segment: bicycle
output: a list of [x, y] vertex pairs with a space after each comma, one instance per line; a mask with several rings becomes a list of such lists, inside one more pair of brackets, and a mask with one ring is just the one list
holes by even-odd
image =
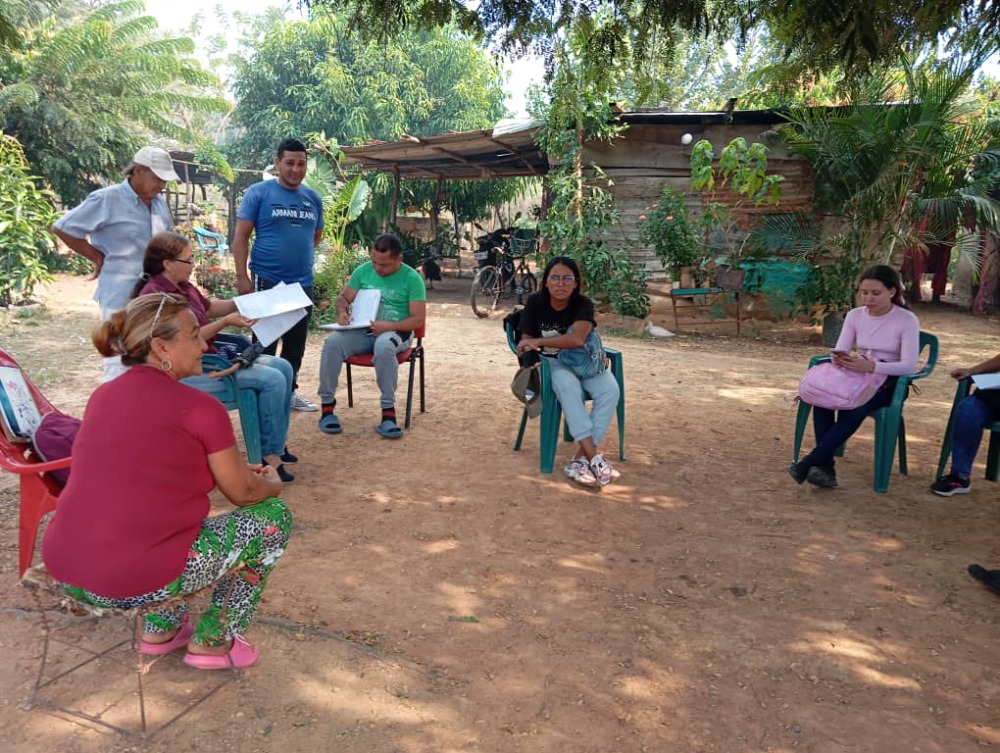
[[[535, 239], [523, 240], [504, 234], [502, 244], [491, 248], [496, 263], [483, 266], [477, 271], [472, 283], [470, 301], [474, 314], [480, 318], [487, 318], [498, 306], [500, 301], [510, 296], [516, 296], [517, 305], [523, 305], [525, 296], [531, 295], [537, 288], [537, 281], [527, 264], [527, 254], [536, 250]], [[483, 251], [481, 246], [475, 257], [481, 262], [488, 258], [489, 250]]]

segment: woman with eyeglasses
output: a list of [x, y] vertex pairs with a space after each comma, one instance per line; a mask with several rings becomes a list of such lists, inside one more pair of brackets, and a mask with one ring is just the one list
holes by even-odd
[[[578, 444], [576, 452], [564, 470], [569, 478], [585, 486], [605, 486], [620, 475], [604, 457], [599, 447], [615, 414], [620, 394], [618, 384], [609, 368], [594, 376], [583, 380], [558, 360], [558, 350], [582, 347], [596, 324], [594, 303], [580, 291], [580, 271], [576, 261], [569, 257], [557, 256], [549, 261], [542, 274], [543, 287], [527, 299], [519, 323], [521, 338], [518, 344], [519, 355], [535, 351], [548, 360], [552, 386], [563, 412], [571, 434]], [[587, 412], [585, 396], [592, 398], [591, 412]]]
[[[190, 281], [194, 263], [194, 252], [186, 236], [172, 232], [162, 232], [153, 236], [146, 248], [143, 265], [143, 274], [136, 286], [133, 295], [163, 292], [182, 296], [189, 304], [201, 327], [201, 332], [210, 352], [217, 352], [217, 341], [223, 328], [229, 326], [248, 327], [254, 322], [240, 315], [233, 300], [209, 299]], [[290, 417], [294, 375], [291, 365], [282, 358], [260, 354], [251, 366], [238, 369], [234, 374], [239, 387], [253, 390], [257, 398], [262, 453], [265, 464], [274, 466], [282, 482], [291, 482], [295, 477], [284, 468], [284, 464], [295, 463], [298, 458], [290, 453], [286, 446]], [[211, 393], [221, 392], [225, 387], [220, 381], [199, 373], [185, 379], [185, 383]]]
[[[274, 467], [248, 465], [240, 455], [227, 410], [215, 397], [180, 382], [200, 372], [205, 343], [197, 317], [182, 297], [159, 293], [137, 297], [97, 327], [91, 339], [104, 357], [119, 356], [129, 369], [121, 376], [98, 387], [90, 397], [73, 450], [73, 470], [43, 539], [43, 557], [49, 573], [71, 597], [107, 608], [154, 608], [145, 615], [141, 651], [155, 656], [186, 648], [184, 663], [204, 670], [252, 666], [259, 652], [243, 638], [274, 565], [283, 553], [291, 531], [291, 513], [279, 496], [282, 485]], [[155, 611], [155, 604], [214, 585], [212, 605], [195, 624], [189, 620], [185, 601]], [[209, 494], [216, 486], [238, 510], [211, 517]]]

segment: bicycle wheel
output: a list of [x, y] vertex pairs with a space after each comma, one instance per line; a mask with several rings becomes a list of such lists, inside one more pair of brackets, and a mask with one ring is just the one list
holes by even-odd
[[524, 300], [525, 299], [537, 290], [537, 281], [534, 275], [529, 270], [520, 276], [518, 286], [521, 292], [518, 298], [518, 303], [523, 304]]
[[472, 283], [470, 301], [473, 311], [477, 317], [486, 318], [496, 307], [500, 297], [500, 277], [498, 269], [489, 265], [477, 271]]

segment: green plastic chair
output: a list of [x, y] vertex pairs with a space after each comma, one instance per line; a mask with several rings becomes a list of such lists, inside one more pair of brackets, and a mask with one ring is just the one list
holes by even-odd
[[[248, 461], [253, 464], [260, 464], [262, 460], [262, 449], [260, 435], [260, 426], [256, 393], [250, 388], [238, 388], [234, 374], [230, 374], [217, 379], [225, 388], [218, 393], [214, 393], [227, 410], [238, 410]], [[203, 353], [202, 358], [203, 373], [225, 370], [231, 365], [227, 359], [220, 355], [211, 353]]]
[[[969, 395], [972, 382], [971, 378], [965, 378], [958, 381], [955, 394], [944, 437], [937, 470], [936, 478], [943, 476], [950, 457], [952, 446], [954, 417], [957, 406]], [[985, 478], [996, 483], [1000, 474], [1000, 420], [986, 428], [990, 431]]]
[[[912, 374], [899, 377], [890, 404], [873, 412], [871, 416], [875, 421], [874, 464], [874, 491], [884, 493], [888, 490], [897, 443], [899, 448], [899, 470], [902, 475], [907, 475], [905, 423], [902, 411], [904, 402], [912, 382], [927, 376], [934, 370], [938, 357], [939, 346], [937, 337], [921, 330], [919, 337], [921, 358], [927, 349], [927, 357], [924, 367]], [[798, 462], [801, 447], [812, 406], [800, 400], [797, 413], [794, 442], [793, 461]], [[810, 358], [809, 368], [830, 360], [829, 354]], [[841, 457], [845, 451], [843, 445], [836, 453]]]
[[[542, 357], [540, 371], [542, 410], [540, 417], [540, 472], [553, 473], [558, 443], [560, 424], [562, 420], [561, 407], [551, 386], [551, 369], [548, 358]], [[605, 351], [609, 358], [611, 370], [619, 386], [620, 396], [617, 408], [617, 419], [619, 443], [619, 459], [625, 462], [625, 394], [622, 353], [617, 349], [605, 347]], [[528, 420], [527, 408], [524, 408], [516, 440], [513, 446], [514, 451], [520, 451]], [[505, 323], [505, 330], [508, 346], [516, 356], [517, 350], [514, 330], [509, 323]], [[564, 426], [563, 433], [564, 441], [573, 442], [568, 426]]]

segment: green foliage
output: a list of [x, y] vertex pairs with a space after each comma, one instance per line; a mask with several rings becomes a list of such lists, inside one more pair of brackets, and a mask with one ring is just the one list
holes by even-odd
[[668, 186], [663, 189], [657, 204], [650, 208], [646, 216], [639, 223], [640, 239], [651, 246], [665, 269], [669, 270], [673, 279], [678, 279], [681, 269], [698, 264], [703, 253], [703, 248], [699, 237], [690, 219], [684, 203], [684, 196]]
[[224, 299], [233, 298], [237, 293], [235, 271], [203, 259], [195, 267], [194, 274], [197, 285], [205, 291], [209, 297]]
[[53, 242], [48, 229], [55, 219], [51, 192], [38, 187], [35, 177], [31, 175], [21, 145], [13, 137], [0, 134], [0, 305], [7, 306], [29, 300], [37, 283], [49, 281], [51, 277], [44, 263], [45, 254], [52, 252]]
[[321, 134], [311, 134], [310, 140], [321, 157], [310, 159], [309, 168], [305, 182], [320, 194], [323, 202], [324, 225], [323, 239], [334, 248], [344, 248], [348, 226], [359, 218], [368, 205], [371, 194], [370, 186], [360, 175], [347, 179], [340, 172], [340, 163], [343, 153], [336, 141]]
[[564, 32], [602, 13], [608, 18], [605, 28], [616, 65], [630, 58], [640, 61], [684, 50], [690, 36], [744, 45], [760, 25], [766, 26], [786, 58], [803, 71], [827, 71], [840, 66], [853, 78], [893, 58], [900, 48], [917, 49], [941, 44], [943, 49], [956, 50], [995, 46], [1000, 34], [1000, 6], [979, 0], [838, 0], [777, 0], [773, 2], [740, 2], [710, 3], [705, 0], [609, 0], [603, 3], [573, 3], [562, 0], [482, 0], [474, 5], [428, 0], [306, 0], [310, 7], [348, 11], [355, 29], [375, 39], [384, 39], [407, 30], [453, 24], [481, 39], [489, 40], [500, 51], [515, 55], [527, 49], [554, 58]]
[[366, 249], [356, 244], [345, 247], [333, 247], [324, 243], [318, 248], [317, 263], [314, 269], [313, 300], [318, 304], [311, 321], [313, 326], [336, 321], [336, 312], [332, 302], [340, 293], [353, 271], [362, 263], [368, 260], [369, 254]]
[[709, 194], [728, 188], [731, 197], [728, 202], [708, 201], [698, 222], [707, 238], [720, 236], [726, 253], [732, 262], [736, 262], [742, 255], [747, 234], [740, 224], [739, 210], [748, 203], [757, 206], [764, 204], [777, 205], [780, 200], [783, 175], [767, 174], [767, 147], [761, 143], [748, 144], [744, 138], [738, 136], [722, 149], [716, 169], [714, 162], [714, 150], [710, 142], [702, 139], [693, 146], [691, 160], [691, 189]]
[[[924, 249], [928, 243], [944, 241], [961, 228], [1000, 232], [1000, 205], [990, 192], [1000, 181], [1000, 138], [995, 121], [983, 117], [969, 91], [975, 75], [973, 63], [944, 63], [915, 68], [903, 61], [904, 81], [881, 75], [865, 81], [849, 105], [837, 110], [792, 110], [784, 133], [792, 149], [807, 158], [815, 171], [814, 206], [828, 217], [829, 231], [820, 236], [802, 236], [800, 256], [814, 266], [823, 266], [830, 258], [843, 258], [845, 282], [852, 289], [863, 266], [875, 261], [899, 266], [905, 248]], [[821, 297], [812, 297], [815, 291], [806, 291], [805, 300], [835, 311], [846, 302], [842, 291], [829, 294], [824, 286]]]
[[57, 12], [37, 21], [26, 15], [22, 49], [0, 57], [0, 124], [5, 132], [18, 138], [34, 171], [50, 184], [65, 204], [78, 203], [103, 179], [116, 179], [137, 148], [148, 141], [142, 131], [190, 144], [204, 143], [204, 137], [181, 119], [184, 114], [228, 111], [228, 103], [216, 94], [220, 83], [192, 57], [193, 43], [187, 38], [158, 38], [155, 19], [143, 14], [143, 0], [128, 0], [87, 8], [68, 0], [62, 0]]
[[620, 220], [606, 175], [595, 165], [583, 166], [582, 149], [589, 139], [612, 141], [625, 127], [610, 121], [609, 95], [622, 75], [603, 64], [598, 41], [606, 31], [600, 18], [582, 20], [568, 33], [566, 42], [556, 53], [559, 62], [548, 88], [549, 108], [538, 141], [548, 154], [560, 155], [560, 162], [549, 172], [547, 180], [550, 200], [547, 215], [538, 225], [539, 232], [549, 237], [551, 255], [567, 255], [579, 261], [586, 292], [597, 300], [611, 302], [621, 314], [646, 316], [650, 301], [645, 295], [645, 276], [630, 263], [625, 248], [612, 248], [607, 242], [607, 229]]

